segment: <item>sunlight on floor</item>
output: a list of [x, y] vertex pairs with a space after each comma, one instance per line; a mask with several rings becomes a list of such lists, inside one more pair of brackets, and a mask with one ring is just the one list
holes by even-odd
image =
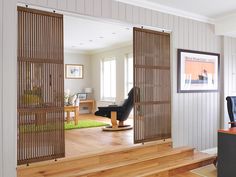
[[[77, 129], [65, 131], [66, 156], [66, 157], [70, 157], [87, 154], [100, 152], [104, 152], [108, 150], [112, 150], [112, 149], [130, 145], [133, 145], [133, 130], [120, 131], [112, 132], [106, 132], [102, 131], [101, 127], [97, 127], [95, 128]], [[108, 118], [101, 117], [95, 116], [92, 114], [81, 114], [79, 117], [80, 120], [89, 119], [103, 122], [108, 123], [110, 123], [110, 119]], [[131, 125], [133, 125], [133, 120], [134, 119], [130, 118], [124, 123]]]

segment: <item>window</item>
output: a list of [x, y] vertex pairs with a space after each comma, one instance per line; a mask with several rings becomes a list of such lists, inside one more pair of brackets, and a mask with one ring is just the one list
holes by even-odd
[[132, 54], [127, 54], [125, 58], [125, 98], [126, 98], [128, 93], [133, 87], [133, 58]]
[[108, 58], [101, 61], [101, 98], [102, 100], [111, 101], [115, 101], [116, 97], [116, 62], [115, 58]]

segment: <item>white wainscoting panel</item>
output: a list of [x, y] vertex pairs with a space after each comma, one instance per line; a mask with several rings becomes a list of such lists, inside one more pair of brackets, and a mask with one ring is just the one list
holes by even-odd
[[224, 94], [222, 100], [224, 104], [221, 106], [224, 108], [223, 113], [223, 118], [222, 123], [224, 126], [224, 128], [229, 127], [228, 122], [229, 122], [229, 118], [227, 110], [227, 106], [225, 98], [228, 96], [236, 96], [236, 54], [236, 38], [226, 37], [224, 37], [224, 79]]
[[[205, 93], [177, 93], [177, 49], [180, 48], [210, 52], [221, 53], [222, 44], [221, 37], [214, 36], [214, 27], [213, 25], [196, 21], [155, 11], [133, 6], [110, 0], [78, 0], [74, 1], [68, 0], [61, 0], [56, 3], [50, 3], [51, 0], [47, 0], [47, 2], [43, 1], [45, 4], [40, 3], [40, 6], [53, 8], [70, 12], [76, 7], [75, 13], [87, 15], [102, 18], [106, 18], [122, 22], [151, 26], [172, 31], [172, 52], [171, 56], [172, 70], [172, 134], [174, 146], [181, 146], [186, 145], [194, 147], [200, 150], [211, 148], [217, 146], [217, 129], [219, 128], [220, 118], [220, 96], [219, 92]], [[38, 5], [34, 0], [27, 0], [27, 4]], [[25, 3], [25, 0], [18, 0], [18, 2]], [[103, 4], [98, 5], [99, 2]]]
[[3, 29], [3, 1], [0, 1], [0, 177], [4, 176], [3, 175], [3, 130], [3, 118], [2, 105], [3, 101], [2, 94], [3, 76], [2, 70], [3, 68], [3, 37], [2, 33]]
[[16, 125], [17, 121], [16, 116], [16, 105], [17, 83], [16, 78], [17, 60], [16, 56], [17, 34], [17, 25], [16, 6], [17, 0], [1, 0], [0, 5], [0, 177], [16, 177]]

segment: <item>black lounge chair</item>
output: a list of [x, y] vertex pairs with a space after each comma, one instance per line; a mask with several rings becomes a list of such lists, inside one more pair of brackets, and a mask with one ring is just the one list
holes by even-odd
[[[132, 88], [128, 94], [128, 98], [124, 100], [123, 104], [121, 105], [110, 105], [107, 107], [98, 107], [98, 111], [94, 112], [96, 116], [100, 116], [107, 117], [111, 119], [111, 124], [113, 124], [102, 129], [104, 130], [111, 131], [122, 130], [126, 130], [131, 129], [133, 128], [129, 125], [124, 125], [124, 121], [126, 121], [133, 107], [134, 101], [134, 88]], [[119, 123], [117, 125], [117, 121], [118, 119]]]

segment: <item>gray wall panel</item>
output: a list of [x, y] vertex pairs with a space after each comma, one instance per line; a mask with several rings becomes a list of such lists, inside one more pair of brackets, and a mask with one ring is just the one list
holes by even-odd
[[12, 177], [16, 176], [16, 128], [17, 130], [16, 123], [17, 125], [16, 116], [16, 94], [17, 92], [16, 87], [17, 83], [16, 79], [16, 65], [17, 67], [16, 52], [17, 39], [16, 36], [17, 32], [16, 19], [17, 21], [16, 12], [16, 0], [1, 0], [0, 5], [0, 177]]
[[3, 127], [3, 118], [2, 105], [3, 103], [2, 98], [2, 94], [3, 76], [2, 70], [3, 70], [3, 39], [2, 33], [3, 29], [3, 1], [0, 1], [0, 131], [1, 129], [0, 134], [0, 177], [4, 176], [3, 175], [3, 135], [2, 131]]
[[224, 94], [222, 100], [224, 101], [224, 105], [222, 105], [223, 108], [222, 113], [224, 120], [222, 120], [222, 127], [228, 127], [229, 118], [227, 110], [227, 107], [225, 99], [228, 96], [236, 96], [236, 39], [234, 38], [228, 37], [224, 37], [224, 43], [223, 41], [224, 49]]

